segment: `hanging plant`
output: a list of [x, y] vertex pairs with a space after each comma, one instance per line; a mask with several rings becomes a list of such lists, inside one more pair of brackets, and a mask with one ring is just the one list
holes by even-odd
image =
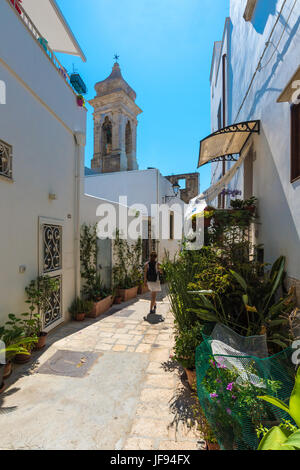
[[77, 95], [77, 105], [80, 107], [84, 107], [85, 105], [85, 100], [83, 96], [81, 95]]

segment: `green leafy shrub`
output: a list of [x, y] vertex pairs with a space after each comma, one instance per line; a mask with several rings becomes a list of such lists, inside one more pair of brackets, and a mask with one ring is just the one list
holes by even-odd
[[98, 249], [97, 246], [97, 224], [93, 225], [83, 224], [81, 228], [80, 249], [81, 271], [81, 276], [84, 282], [83, 283], [82, 295], [87, 301], [97, 302], [105, 298], [112, 292], [104, 286], [101, 279], [101, 276], [97, 268]]
[[135, 243], [131, 243], [126, 240], [121, 238], [118, 230], [116, 233], [116, 238], [114, 242], [114, 252], [115, 262], [113, 270], [114, 288], [127, 289], [143, 284], [142, 246], [142, 240], [139, 238]]
[[92, 310], [93, 306], [93, 302], [91, 301], [87, 301], [78, 297], [73, 300], [73, 301], [69, 309], [69, 313], [71, 314], [73, 318], [75, 318], [77, 314], [83, 314], [83, 313], [87, 314]]
[[203, 329], [202, 324], [198, 323], [193, 326], [177, 332], [175, 338], [174, 359], [184, 367], [190, 369], [195, 369], [195, 355], [197, 346], [202, 342], [202, 331]]
[[300, 450], [300, 374], [300, 368], [298, 368], [297, 374], [295, 380], [295, 385], [289, 400], [289, 405], [275, 397], [271, 396], [261, 396], [260, 399], [284, 411], [291, 416], [297, 426], [295, 426], [287, 420], [283, 420], [279, 426], [276, 426], [269, 430], [260, 427], [264, 436], [260, 443], [258, 450]]

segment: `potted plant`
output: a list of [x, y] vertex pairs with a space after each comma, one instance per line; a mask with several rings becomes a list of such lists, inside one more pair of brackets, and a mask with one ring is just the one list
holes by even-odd
[[84, 107], [85, 103], [85, 101], [84, 97], [80, 94], [78, 95], [77, 96], [77, 105], [80, 107]]
[[89, 303], [90, 301], [91, 308], [87, 311], [86, 316], [90, 318], [96, 318], [101, 315], [107, 312], [113, 303], [113, 297], [110, 290], [106, 289], [101, 282], [101, 278], [100, 274], [94, 274], [96, 275], [90, 278], [90, 283], [86, 284], [82, 290], [83, 296]]
[[27, 297], [26, 303], [28, 304], [30, 313], [26, 314], [23, 314], [23, 318], [26, 318], [26, 326], [27, 324], [26, 332], [27, 336], [38, 336], [38, 341], [34, 349], [40, 350], [44, 348], [46, 344], [47, 332], [43, 331], [43, 324], [42, 315], [47, 309], [49, 300], [53, 294], [59, 289], [59, 281], [48, 276], [40, 276], [35, 280], [31, 281], [29, 285], [25, 290]]
[[211, 206], [207, 206], [204, 210], [204, 227], [206, 228], [210, 227], [212, 218], [214, 214], [215, 208]]
[[81, 266], [81, 275], [84, 281], [82, 293], [84, 299], [92, 303], [92, 308], [89, 309], [86, 316], [93, 318], [95, 318], [107, 312], [113, 303], [113, 297], [111, 291], [103, 285], [100, 274], [97, 269], [97, 262], [98, 254], [96, 225], [91, 225], [83, 224], [81, 228], [80, 250]]
[[121, 297], [124, 302], [136, 298], [138, 293], [138, 287], [143, 277], [142, 254], [142, 242], [140, 238], [134, 243], [129, 243], [128, 241], [121, 238], [119, 233], [117, 230], [114, 245], [115, 264], [113, 271], [114, 285], [117, 293], [116, 295]]
[[174, 359], [182, 365], [186, 373], [189, 385], [191, 389], [195, 386], [196, 382], [195, 355], [197, 346], [203, 341], [202, 334], [203, 327], [200, 323], [196, 323], [194, 326], [178, 331], [175, 340], [175, 352]]
[[[4, 380], [10, 376], [11, 372], [11, 359], [16, 356], [19, 355], [29, 356], [30, 358], [30, 354], [28, 351], [27, 346], [32, 343], [32, 338], [22, 338], [15, 343], [5, 347], [4, 349], [0, 349], [0, 356], [5, 354], [6, 360], [6, 364], [0, 364], [0, 394], [4, 389]], [[6, 372], [10, 369], [10, 373]], [[8, 363], [10, 366], [8, 369]]]
[[72, 318], [76, 321], [84, 321], [86, 314], [86, 309], [91, 307], [92, 306], [82, 299], [78, 297], [72, 302], [70, 309], [69, 307], [69, 312], [72, 316]]
[[[21, 314], [19, 318], [11, 312], [8, 316], [9, 319], [1, 329], [1, 336], [2, 340], [6, 346], [6, 349], [8, 362], [13, 359], [17, 363], [25, 363], [30, 361], [31, 357], [31, 352], [38, 340], [37, 336], [31, 331], [32, 324], [32, 320], [28, 320], [28, 313]], [[7, 366], [6, 373], [9, 373], [9, 366]], [[16, 344], [19, 348], [19, 350], [15, 351]]]

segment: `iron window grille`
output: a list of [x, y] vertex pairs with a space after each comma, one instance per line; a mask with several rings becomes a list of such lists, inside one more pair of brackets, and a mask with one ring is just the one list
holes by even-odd
[[8, 144], [0, 139], [0, 175], [10, 179], [12, 179], [12, 146]]

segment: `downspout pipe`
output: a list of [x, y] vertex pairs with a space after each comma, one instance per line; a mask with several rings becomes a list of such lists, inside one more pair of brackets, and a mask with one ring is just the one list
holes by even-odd
[[80, 296], [81, 287], [80, 264], [80, 214], [81, 198], [83, 195], [82, 181], [83, 175], [83, 167], [82, 163], [83, 161], [83, 150], [85, 146], [86, 142], [86, 137], [84, 133], [80, 132], [75, 132], [74, 137], [76, 146], [75, 149], [75, 180], [74, 203], [74, 274], [75, 296], [78, 297]]

